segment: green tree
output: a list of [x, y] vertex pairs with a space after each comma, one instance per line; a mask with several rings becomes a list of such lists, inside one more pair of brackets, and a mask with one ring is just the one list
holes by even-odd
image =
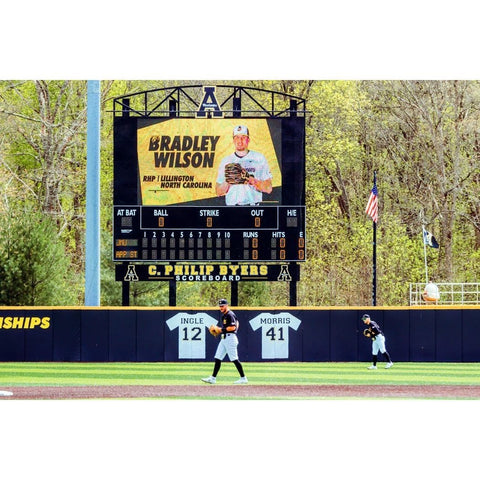
[[480, 91], [478, 82], [464, 81], [385, 81], [381, 82], [366, 82], [361, 85], [368, 94], [370, 105], [368, 147], [380, 158], [385, 185], [384, 205], [402, 221], [411, 237], [420, 235], [422, 224], [433, 230], [441, 245], [436, 264], [437, 278], [447, 282], [461, 281], [463, 267], [456, 264], [461, 252], [455, 250], [455, 235], [461, 235], [463, 240], [462, 249], [466, 248], [467, 242], [478, 249], [479, 228], [478, 209], [480, 167], [478, 162], [479, 140], [478, 126], [480, 121], [478, 105]]
[[63, 244], [58, 235], [56, 225], [50, 217], [30, 210], [2, 215], [0, 221], [0, 305], [69, 305], [76, 304], [77, 300], [73, 295], [71, 287], [75, 280], [75, 274], [65, 253]]
[[[377, 300], [379, 305], [405, 305], [408, 301], [408, 284], [424, 280], [423, 250], [421, 242], [422, 222], [435, 234], [440, 243], [439, 251], [428, 250], [429, 273], [438, 281], [476, 282], [480, 273], [480, 133], [480, 83], [476, 81], [314, 81], [310, 80], [236, 81], [122, 81], [101, 81], [101, 241], [102, 245], [101, 296], [102, 305], [121, 305], [122, 284], [115, 281], [112, 255], [113, 117], [111, 113], [113, 98], [141, 91], [181, 85], [234, 84], [281, 92], [306, 99], [306, 153], [307, 259], [301, 266], [301, 279], [297, 289], [299, 305], [363, 305], [371, 303], [372, 257], [372, 224], [364, 211], [375, 169], [378, 173], [380, 218], [377, 228]], [[41, 303], [64, 304], [68, 295], [74, 304], [83, 304], [86, 153], [86, 81], [32, 81], [0, 81], [0, 206], [2, 237], [2, 285], [11, 289], [1, 301], [17, 302], [25, 288], [26, 257], [29, 248], [30, 261], [42, 263], [35, 250], [44, 251], [47, 246], [29, 237], [29, 232], [53, 220], [54, 230], [38, 234], [57, 244], [60, 262], [50, 262], [58, 269], [57, 286], [64, 290], [59, 297], [55, 284]], [[177, 287], [177, 304], [186, 306], [215, 305], [219, 297], [229, 297], [231, 288], [228, 282], [178, 282]], [[240, 282], [237, 288], [241, 305], [286, 305], [289, 301], [288, 287], [280, 282]], [[168, 305], [167, 281], [130, 284], [131, 305]], [[10, 229], [28, 221], [32, 225], [13, 237]], [[256, 108], [253, 101], [243, 99], [245, 109]], [[269, 93], [258, 91], [267, 99]], [[135, 108], [145, 108], [141, 101]], [[15, 278], [19, 292], [14, 290]]]

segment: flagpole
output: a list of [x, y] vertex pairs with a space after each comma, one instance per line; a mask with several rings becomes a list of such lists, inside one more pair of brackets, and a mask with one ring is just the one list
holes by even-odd
[[[377, 225], [375, 221], [373, 221], [373, 254], [372, 263], [373, 267], [372, 276], [372, 305], [376, 307], [376, 289], [377, 285], [376, 272], [376, 235], [376, 227]], [[376, 186], [376, 171], [374, 171], [374, 186]]]
[[426, 280], [426, 284], [428, 284], [428, 276], [427, 257], [426, 247], [425, 236], [425, 229], [423, 225], [422, 226], [422, 238], [424, 249], [424, 258], [425, 268]]
[[377, 179], [377, 173], [375, 169], [374, 171], [373, 187], [370, 193], [365, 212], [372, 220], [373, 224], [373, 243], [372, 241], [373, 249], [372, 272], [372, 305], [376, 307], [376, 292], [377, 288], [376, 269], [376, 242], [377, 233], [376, 226], [378, 219], [378, 191], [376, 183]]

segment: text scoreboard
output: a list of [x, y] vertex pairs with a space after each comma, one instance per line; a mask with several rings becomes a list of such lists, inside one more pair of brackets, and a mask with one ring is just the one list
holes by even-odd
[[155, 261], [267, 261], [296, 262], [305, 260], [305, 206], [241, 206], [229, 207], [225, 206], [211, 207], [165, 206], [138, 206], [114, 206], [114, 260], [134, 262]]
[[[114, 116], [113, 261], [118, 262], [143, 262], [147, 263], [176, 262], [303, 262], [306, 256], [305, 223], [305, 118], [298, 116], [267, 118], [248, 117], [234, 118], [162, 117], [144, 117], [143, 116]], [[225, 190], [225, 164], [242, 162], [244, 170], [253, 185], [248, 180], [239, 185], [231, 185]], [[238, 145], [233, 141], [238, 131], [248, 136], [248, 157], [237, 156]]]

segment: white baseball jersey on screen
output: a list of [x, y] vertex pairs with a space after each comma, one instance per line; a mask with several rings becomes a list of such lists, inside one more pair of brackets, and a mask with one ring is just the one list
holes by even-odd
[[172, 331], [178, 327], [178, 353], [179, 359], [206, 359], [206, 330], [213, 324], [217, 324], [217, 320], [205, 313], [190, 314], [184, 313], [178, 313], [166, 321], [168, 328]]
[[[239, 157], [234, 153], [222, 159], [218, 170], [217, 183], [223, 183], [225, 180], [225, 165], [229, 163], [239, 163], [249, 174], [262, 181], [272, 178], [268, 163], [264, 155], [258, 152], [250, 150], [244, 157]], [[248, 205], [260, 203], [263, 197], [261, 192], [251, 185], [231, 185], [225, 196], [226, 205]]]
[[289, 328], [297, 330], [302, 321], [288, 313], [281, 313], [274, 315], [267, 313], [256, 316], [249, 322], [254, 332], [261, 327], [262, 339], [262, 359], [273, 359], [288, 358], [289, 354]]

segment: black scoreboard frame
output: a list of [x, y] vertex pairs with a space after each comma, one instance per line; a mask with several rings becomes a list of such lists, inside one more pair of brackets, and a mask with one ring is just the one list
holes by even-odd
[[[115, 98], [113, 102], [114, 140], [113, 239], [112, 257], [118, 272], [125, 272], [126, 264], [229, 263], [295, 264], [306, 260], [305, 224], [306, 220], [305, 195], [305, 123], [306, 107], [304, 99], [284, 93], [248, 87], [223, 85], [215, 86], [192, 85], [156, 89]], [[245, 125], [256, 122], [269, 132], [272, 147], [277, 155], [277, 180], [270, 195], [263, 195], [268, 199], [255, 205], [237, 206], [225, 205], [225, 198], [214, 195], [156, 202], [155, 196], [146, 197], [146, 191], [161, 192], [161, 187], [146, 189], [147, 181], [174, 177], [160, 174], [161, 168], [156, 157], [154, 175], [147, 175], [141, 156], [157, 154], [150, 145], [142, 148], [139, 130], [158, 132], [172, 124], [178, 129], [185, 123], [190, 129], [197, 124], [221, 128], [222, 135], [207, 137], [204, 143], [213, 143], [213, 139], [233, 139], [231, 125]], [[124, 305], [126, 283], [132, 279], [124, 282]], [[291, 283], [296, 283], [296, 275]]]

